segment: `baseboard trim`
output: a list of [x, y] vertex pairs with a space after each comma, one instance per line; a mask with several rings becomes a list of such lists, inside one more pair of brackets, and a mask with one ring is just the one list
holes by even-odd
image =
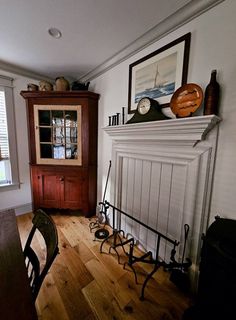
[[[5, 208], [7, 210], [11, 209], [15, 210], [15, 215], [17, 216], [25, 214], [33, 211], [32, 203], [28, 203], [24, 204], [17, 206]], [[0, 209], [3, 210], [5, 209]]]

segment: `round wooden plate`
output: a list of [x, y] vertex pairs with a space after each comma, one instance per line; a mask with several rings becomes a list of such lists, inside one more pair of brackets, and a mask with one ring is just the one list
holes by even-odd
[[203, 92], [201, 88], [201, 87], [196, 84], [192, 83], [189, 83], [184, 85], [178, 89], [176, 90], [171, 99], [170, 103], [170, 107], [172, 111], [176, 116], [177, 117], [187, 117], [192, 115], [200, 106], [202, 102], [203, 98]]

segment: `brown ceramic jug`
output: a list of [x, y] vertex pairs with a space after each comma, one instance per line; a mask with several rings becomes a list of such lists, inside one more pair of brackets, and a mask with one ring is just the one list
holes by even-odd
[[55, 84], [55, 91], [66, 91], [70, 89], [70, 86], [68, 81], [63, 77], [58, 77], [57, 79], [56, 77]]

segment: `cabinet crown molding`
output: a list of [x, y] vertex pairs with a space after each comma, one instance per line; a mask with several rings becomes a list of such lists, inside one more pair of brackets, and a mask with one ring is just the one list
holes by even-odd
[[34, 98], [74, 98], [72, 97], [79, 98], [86, 98], [95, 99], [95, 100], [99, 99], [99, 94], [89, 91], [85, 90], [77, 91], [71, 91], [67, 90], [69, 91], [22, 91], [20, 92], [21, 96], [25, 98], [25, 99]]

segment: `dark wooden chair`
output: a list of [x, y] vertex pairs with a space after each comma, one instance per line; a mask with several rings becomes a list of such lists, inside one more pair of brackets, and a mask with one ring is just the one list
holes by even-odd
[[[40, 209], [36, 211], [32, 221], [33, 226], [29, 234], [24, 250], [24, 255], [29, 278], [30, 284], [32, 290], [33, 300], [35, 301], [43, 281], [57, 254], [59, 253], [58, 244], [58, 239], [57, 230], [54, 222], [50, 216], [46, 214], [43, 210]], [[32, 240], [35, 234], [36, 230], [38, 230], [42, 236], [45, 242], [46, 251], [45, 254], [45, 261], [42, 266], [42, 263], [39, 259], [35, 249], [33, 249]]]

